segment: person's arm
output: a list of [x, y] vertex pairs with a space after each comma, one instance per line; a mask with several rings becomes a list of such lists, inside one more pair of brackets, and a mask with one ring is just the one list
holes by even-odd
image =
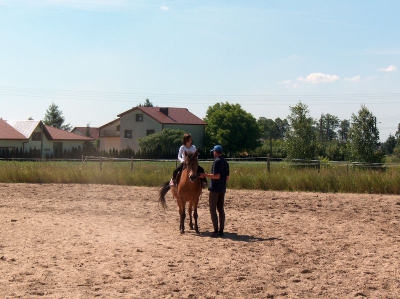
[[178, 159], [182, 164], [184, 161], [184, 159], [183, 154], [184, 152], [184, 148], [185, 147], [181, 146], [178, 153]]
[[200, 175], [201, 178], [205, 177], [208, 178], [216, 180], [220, 179], [220, 162], [219, 160], [214, 162], [215, 163], [213, 169], [216, 173], [208, 174], [205, 173]]
[[203, 173], [199, 175], [201, 176], [199, 177], [203, 178], [205, 177], [207, 178], [214, 179], [218, 179], [220, 178], [220, 174], [209, 174]]

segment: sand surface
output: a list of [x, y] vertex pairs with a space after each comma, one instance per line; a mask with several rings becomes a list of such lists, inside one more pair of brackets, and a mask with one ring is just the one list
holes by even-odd
[[0, 298], [400, 298], [400, 196], [347, 194], [297, 193], [239, 190], [228, 190], [226, 197], [226, 232], [224, 238], [211, 238], [212, 227], [208, 209], [208, 190], [200, 200], [199, 213], [200, 236], [188, 229], [183, 236], [179, 232], [177, 205], [169, 192], [167, 196], [168, 209], [164, 211], [158, 203], [157, 188], [97, 185], [62, 185], [0, 184]]

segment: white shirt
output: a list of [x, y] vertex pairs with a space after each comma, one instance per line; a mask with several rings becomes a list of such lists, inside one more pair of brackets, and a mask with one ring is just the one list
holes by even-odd
[[193, 145], [192, 144], [190, 148], [185, 147], [187, 146], [182, 145], [179, 150], [178, 155], [178, 159], [182, 164], [184, 161], [185, 156], [184, 155], [185, 151], [189, 153], [194, 153], [196, 151], [196, 147]]

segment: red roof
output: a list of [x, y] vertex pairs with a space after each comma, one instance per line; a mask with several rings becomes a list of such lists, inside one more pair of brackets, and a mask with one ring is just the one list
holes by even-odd
[[133, 108], [118, 115], [120, 117], [126, 114], [136, 110], [141, 111], [153, 118], [157, 121], [162, 124], [186, 124], [203, 125], [207, 125], [204, 121], [190, 112], [186, 108], [156, 107], [145, 107], [139, 106]]
[[46, 135], [47, 139], [52, 140], [70, 140], [89, 141], [94, 139], [86, 136], [83, 136], [73, 133], [63, 130], [46, 125], [45, 124], [45, 128], [44, 132]]
[[2, 119], [0, 119], [0, 139], [7, 140], [26, 140], [29, 138], [27, 138]]
[[[79, 135], [86, 136], [87, 128], [88, 127], [74, 127], [74, 128], [71, 132]], [[95, 138], [93, 139], [98, 139], [99, 137], [99, 128], [93, 127], [89, 127], [89, 133], [90, 137]]]

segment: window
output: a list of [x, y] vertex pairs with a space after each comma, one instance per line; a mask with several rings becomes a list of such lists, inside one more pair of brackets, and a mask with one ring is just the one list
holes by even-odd
[[147, 136], [155, 133], [155, 130], [147, 130], [147, 134], [146, 132]]
[[116, 129], [118, 131], [120, 131], [120, 125], [118, 125]]
[[42, 133], [40, 132], [33, 132], [32, 135], [32, 141], [41, 141]]
[[125, 130], [124, 138], [132, 138], [132, 130]]
[[136, 121], [143, 121], [143, 114], [136, 114]]

